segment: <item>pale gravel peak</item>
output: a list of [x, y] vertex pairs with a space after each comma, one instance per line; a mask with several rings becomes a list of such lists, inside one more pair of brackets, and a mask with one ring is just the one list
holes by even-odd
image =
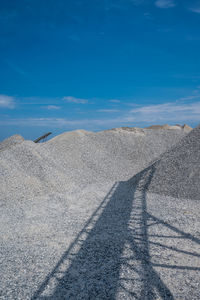
[[17, 135], [14, 135], [10, 137], [5, 139], [1, 142], [0, 143], [0, 151], [2, 151], [11, 147], [19, 144], [23, 142], [24, 140], [25, 139], [21, 136], [16, 134]]

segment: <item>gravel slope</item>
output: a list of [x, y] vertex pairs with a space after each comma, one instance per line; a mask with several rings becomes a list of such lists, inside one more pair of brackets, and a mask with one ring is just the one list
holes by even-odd
[[21, 143], [25, 140], [24, 139], [22, 136], [18, 135], [14, 135], [10, 137], [1, 142], [0, 143], [0, 151], [7, 150], [5, 149], [11, 148], [11, 147]]
[[[199, 132], [198, 127], [188, 135], [182, 130], [154, 130], [148, 129], [132, 131], [120, 129], [95, 133], [80, 131], [65, 133], [43, 144], [35, 144], [30, 141], [23, 141], [0, 152], [0, 170], [1, 204], [0, 225], [1, 229], [0, 252], [0, 299], [44, 299], [48, 300], [65, 299], [138, 299], [142, 300], [175, 299], [195, 300], [200, 299], [199, 289], [200, 275], [200, 236], [199, 201], [192, 201], [178, 195], [178, 198], [161, 194], [150, 193], [146, 190], [156, 191], [153, 187], [156, 170], [153, 166], [157, 164], [158, 171], [165, 168], [167, 162], [171, 167], [179, 157], [180, 149], [187, 149], [181, 158], [187, 164], [190, 160], [185, 156], [188, 151], [193, 155], [198, 152], [198, 141], [195, 142]], [[162, 190], [166, 179], [161, 179], [158, 191]], [[176, 154], [173, 163], [169, 162], [174, 150]], [[199, 166], [200, 158], [197, 154], [195, 162]], [[192, 165], [190, 170], [194, 169], [194, 161]]]
[[102, 184], [107, 181], [124, 180], [129, 178], [141, 170], [153, 159], [166, 150], [169, 146], [175, 144], [186, 134], [182, 131], [161, 131], [145, 130], [140, 134], [125, 131], [90, 133], [81, 130], [62, 134], [45, 143], [41, 144], [36, 144], [30, 141], [24, 141], [13, 146], [13, 140], [9, 138], [10, 146], [7, 144], [7, 151], [0, 151], [0, 176], [1, 196], [3, 200], [9, 201], [23, 198], [49, 194], [56, 192], [66, 192], [72, 189], [80, 189], [88, 184], [95, 183]]
[[152, 167], [154, 171], [149, 190], [156, 193], [163, 194], [179, 198], [187, 198], [199, 200], [200, 198], [200, 125], [193, 130], [185, 137], [178, 143], [163, 155], [161, 157]]

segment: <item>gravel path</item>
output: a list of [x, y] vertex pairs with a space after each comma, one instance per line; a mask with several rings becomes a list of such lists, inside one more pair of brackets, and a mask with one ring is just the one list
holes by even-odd
[[25, 141], [0, 152], [1, 192], [1, 238], [0, 257], [1, 261], [0, 292], [0, 299], [75, 299], [138, 299], [142, 300], [173, 299], [200, 299], [199, 289], [200, 275], [200, 236], [199, 199], [180, 197], [149, 192], [156, 170], [151, 163], [161, 155], [160, 162], [168, 154], [160, 155], [177, 143], [174, 149], [180, 149], [178, 145], [185, 145], [185, 140], [190, 141], [198, 129], [189, 135], [180, 130], [147, 130], [137, 132], [122, 130], [91, 133], [80, 131], [66, 133], [40, 145]]

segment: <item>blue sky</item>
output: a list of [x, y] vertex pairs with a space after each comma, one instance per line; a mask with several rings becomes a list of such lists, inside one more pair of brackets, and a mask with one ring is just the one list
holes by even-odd
[[186, 123], [194, 127], [200, 122], [200, 1], [183, 0], [51, 0], [0, 0], [0, 140], [16, 133], [21, 134], [26, 138], [33, 139], [48, 131], [58, 134], [64, 131], [72, 130], [80, 128], [93, 131], [122, 126], [135, 126], [142, 127], [154, 124], [182, 124]]

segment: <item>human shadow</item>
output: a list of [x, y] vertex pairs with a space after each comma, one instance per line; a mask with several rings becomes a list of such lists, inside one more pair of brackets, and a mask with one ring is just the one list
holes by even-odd
[[[151, 257], [149, 249], [150, 245], [148, 233], [149, 221], [155, 224], [160, 223], [165, 226], [169, 226], [171, 230], [177, 232], [185, 238], [189, 238], [198, 243], [200, 242], [198, 239], [194, 240], [192, 235], [182, 232], [169, 224], [147, 213], [146, 193], [154, 172], [154, 165], [152, 165], [129, 180], [129, 181], [116, 183], [86, 224], [69, 248], [63, 255], [55, 267], [34, 295], [31, 300], [40, 299], [46, 300], [61, 299], [126, 299], [153, 300], [159, 298], [165, 300], [170, 300], [174, 299], [172, 293], [162, 280], [155, 268], [156, 265], [151, 262]], [[187, 252], [191, 255], [200, 255], [191, 252]], [[168, 267], [164, 263], [162, 267]]]

